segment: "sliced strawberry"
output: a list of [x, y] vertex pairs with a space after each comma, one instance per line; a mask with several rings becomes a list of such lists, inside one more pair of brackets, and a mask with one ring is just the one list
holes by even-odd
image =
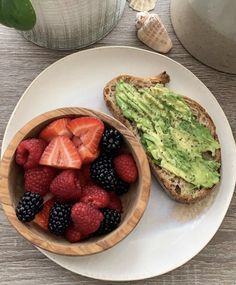
[[83, 163], [83, 164], [87, 164], [93, 162], [99, 155], [99, 150], [98, 150], [94, 153], [91, 152], [88, 148], [83, 145], [81, 145], [78, 149], [79, 154]]
[[98, 150], [94, 153], [93, 153], [84, 145], [82, 143], [81, 139], [79, 137], [73, 136], [72, 141], [77, 148], [83, 163], [83, 164], [87, 164], [94, 161], [99, 155], [99, 150], [97, 149]]
[[81, 141], [80, 137], [74, 136], [73, 135], [72, 141], [77, 148], [78, 148], [83, 145], [82, 141]]
[[41, 165], [46, 165], [58, 168], [69, 169], [69, 168], [80, 169], [81, 167], [81, 159], [79, 154], [75, 146], [69, 138], [65, 136], [59, 136], [52, 139], [52, 140], [46, 148], [41, 157], [40, 162]]
[[102, 121], [97, 118], [93, 117], [81, 117], [72, 120], [69, 122], [68, 127], [73, 134], [80, 139], [81, 143], [92, 153], [96, 153], [98, 149], [98, 146], [104, 131], [104, 125]]
[[34, 222], [38, 225], [45, 230], [48, 230], [48, 226], [50, 211], [54, 204], [55, 200], [54, 198], [51, 198], [44, 203], [42, 211], [39, 212], [35, 217]]
[[70, 138], [72, 137], [72, 133], [71, 132], [68, 128], [67, 126], [68, 124], [71, 120], [67, 118], [63, 118], [61, 119], [55, 120], [42, 130], [39, 136], [41, 138], [49, 142], [50, 141], [55, 137], [58, 136], [66, 136]]

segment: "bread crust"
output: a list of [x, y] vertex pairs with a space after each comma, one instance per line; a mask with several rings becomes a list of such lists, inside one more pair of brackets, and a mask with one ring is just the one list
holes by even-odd
[[[215, 187], [215, 185], [211, 188], [203, 188], [199, 190], [195, 190], [192, 192], [185, 192], [184, 190], [187, 186], [188, 182], [181, 178], [176, 176], [172, 173], [164, 169], [153, 163], [151, 157], [147, 154], [151, 170], [156, 179], [158, 180], [162, 187], [170, 197], [176, 201], [189, 204], [194, 203], [204, 198], [212, 192]], [[148, 87], [152, 86], [158, 83], [166, 84], [170, 81], [170, 77], [166, 72], [162, 72], [162, 73], [156, 76], [147, 78], [137, 77], [129, 75], [121, 75], [115, 78], [108, 82], [104, 88], [104, 92], [103, 93], [105, 102], [108, 108], [112, 114], [137, 136], [138, 139], [140, 139], [136, 127], [129, 121], [124, 117], [119, 107], [117, 106], [115, 98], [115, 91], [116, 85], [121, 78], [124, 82], [130, 83], [139, 88]], [[214, 138], [219, 142], [217, 135], [215, 126], [210, 116], [203, 107], [193, 100], [187, 97], [183, 97], [185, 101], [188, 105], [195, 116], [201, 124], [205, 125], [210, 131]], [[214, 159], [220, 163], [221, 160], [220, 148], [216, 152]]]

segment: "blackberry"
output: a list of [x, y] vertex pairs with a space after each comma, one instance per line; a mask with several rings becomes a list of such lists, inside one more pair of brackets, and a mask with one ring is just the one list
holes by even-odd
[[90, 176], [94, 182], [108, 191], [115, 191], [116, 188], [117, 180], [114, 170], [112, 166], [112, 159], [105, 155], [103, 155], [100, 157], [91, 164], [90, 171]]
[[100, 145], [101, 147], [102, 152], [106, 153], [110, 155], [115, 155], [121, 147], [123, 139], [122, 140], [122, 136], [119, 131], [114, 128], [110, 127], [106, 127], [106, 128], [103, 134]]
[[103, 154], [99, 156], [94, 162], [98, 167], [102, 167], [101, 166], [108, 169], [113, 169], [112, 160], [112, 158], [106, 154]]
[[115, 191], [115, 192], [117, 195], [121, 195], [127, 193], [129, 189], [129, 185], [130, 186], [127, 182], [122, 181], [121, 179], [117, 178], [116, 186]]
[[16, 208], [16, 215], [19, 220], [23, 222], [23, 223], [32, 221], [35, 217], [35, 216], [43, 207], [43, 199], [38, 193], [34, 193], [28, 191], [24, 193], [19, 202]]
[[120, 223], [121, 219], [121, 214], [117, 211], [113, 209], [104, 208], [100, 210], [103, 214], [104, 216], [104, 218], [99, 228], [96, 232], [97, 235], [101, 235], [110, 233], [112, 231], [117, 228]]
[[50, 232], [55, 234], [58, 235], [63, 234], [71, 222], [71, 207], [69, 204], [65, 204], [60, 202], [55, 202], [55, 203], [51, 210], [50, 209], [49, 223], [48, 227]]

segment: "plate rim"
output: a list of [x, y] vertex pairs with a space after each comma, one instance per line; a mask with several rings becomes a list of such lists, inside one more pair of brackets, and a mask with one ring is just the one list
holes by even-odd
[[[19, 106], [23, 100], [29, 90], [33, 84], [51, 68], [60, 63], [77, 54], [93, 52], [98, 50], [115, 49], [123, 49], [134, 50], [142, 52], [151, 54], [155, 56], [164, 58], [166, 60], [176, 64], [186, 72], [190, 74], [202, 87], [206, 88], [211, 95], [211, 99], [218, 105], [221, 110], [225, 120], [229, 128], [229, 134], [231, 137], [233, 143], [233, 150], [236, 155], [236, 146], [231, 126], [228, 120], [224, 111], [219, 103], [213, 94], [208, 88], [194, 73], [184, 66], [178, 62], [167, 56], [151, 51], [140, 48], [129, 46], [117, 45], [119, 46], [104, 46], [91, 48], [80, 51], [73, 52], [68, 55], [63, 57], [51, 64], [39, 73], [32, 81], [23, 93], [14, 108], [6, 126], [3, 136], [2, 142], [2, 146], [6, 144], [5, 140], [13, 118]], [[236, 174], [235, 179], [234, 187], [230, 194], [227, 197], [227, 205], [224, 210], [223, 213], [219, 219], [219, 224], [214, 230], [212, 235], [211, 235], [200, 249], [194, 253], [194, 255], [183, 262], [173, 266], [169, 269], [159, 273], [150, 275], [150, 274], [145, 275], [145, 272], [140, 276], [133, 278], [116, 278], [114, 279], [102, 277], [97, 277], [88, 273], [79, 273], [72, 269], [67, 266], [61, 264], [50, 255], [50, 253], [35, 246], [39, 251], [43, 253], [46, 257], [60, 266], [74, 273], [94, 279], [97, 279], [105, 281], [135, 281], [142, 280], [162, 275], [180, 267], [189, 261], [197, 255], [198, 255], [201, 250], [205, 248], [208, 243], [212, 240], [222, 223], [230, 206], [234, 192], [234, 190], [236, 183]], [[3, 148], [1, 148], [1, 157], [3, 154]]]

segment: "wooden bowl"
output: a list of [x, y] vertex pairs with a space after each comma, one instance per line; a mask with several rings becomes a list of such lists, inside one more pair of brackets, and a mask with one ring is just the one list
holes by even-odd
[[[126, 237], [137, 225], [143, 214], [148, 202], [150, 190], [150, 172], [148, 162], [144, 151], [142, 147], [135, 137], [125, 126], [115, 119], [103, 113], [87, 109], [79, 108], [62, 108], [45, 113], [35, 118], [29, 122], [20, 130], [16, 134], [8, 146], [3, 156], [0, 169], [0, 180], [1, 186], [0, 197], [5, 213], [9, 220], [19, 233], [35, 245], [41, 248], [54, 253], [66, 255], [87, 255], [103, 251], [113, 246]], [[58, 237], [44, 231], [32, 222], [25, 225], [17, 219], [15, 212], [15, 208], [23, 192], [23, 170], [15, 162], [14, 156], [17, 146], [23, 139], [37, 135], [42, 128], [55, 119], [66, 116], [70, 117], [77, 116], [95, 116], [99, 118], [104, 122], [118, 129], [123, 136], [126, 146], [133, 156], [137, 165], [139, 176], [138, 181], [132, 185], [128, 193], [125, 194], [121, 197], [124, 210], [121, 223], [119, 227], [111, 233], [104, 236], [91, 238], [87, 240], [76, 243], [69, 243], [62, 237]]]

